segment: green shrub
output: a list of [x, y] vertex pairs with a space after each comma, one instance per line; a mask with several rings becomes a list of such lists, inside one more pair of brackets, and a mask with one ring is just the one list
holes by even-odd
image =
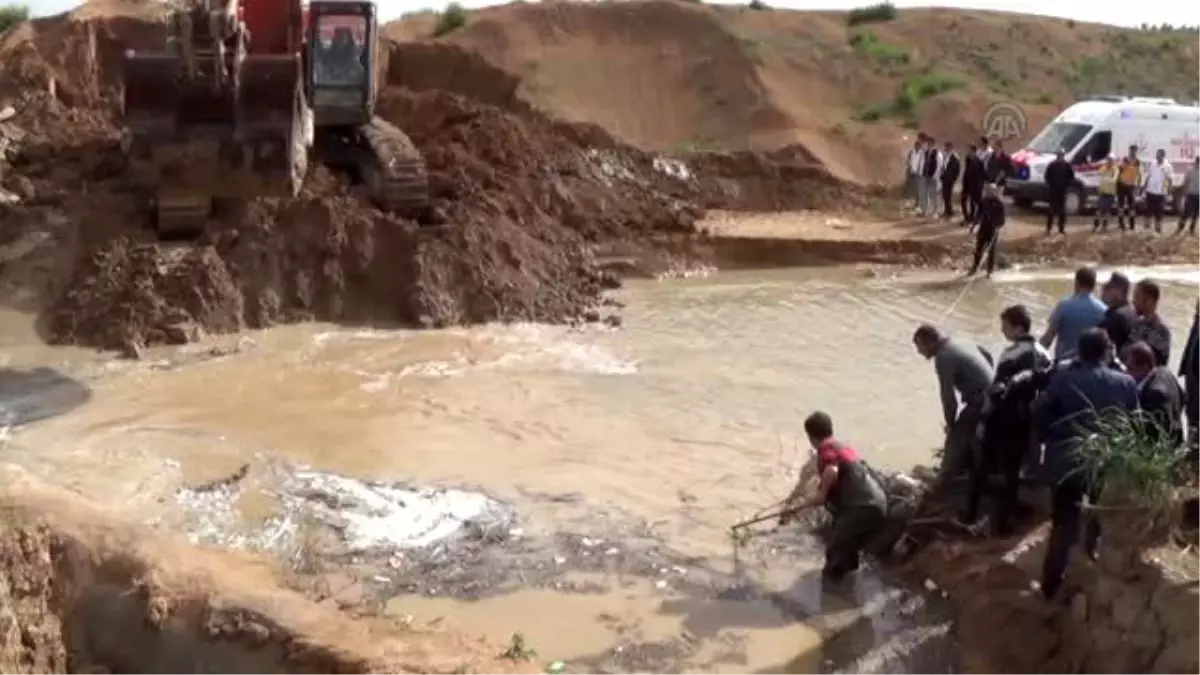
[[872, 33], [868, 31], [853, 34], [848, 42], [859, 53], [875, 61], [885, 64], [904, 64], [910, 62], [910, 56], [905, 50], [897, 46], [880, 40]]
[[932, 72], [908, 78], [904, 81], [894, 103], [894, 107], [897, 113], [904, 114], [910, 114], [914, 112], [921, 102], [934, 96], [962, 87], [964, 83], [960, 78], [950, 75]]
[[898, 9], [890, 2], [883, 2], [851, 10], [847, 16], [847, 25], [854, 26], [870, 23], [885, 22], [895, 20], [898, 16]]
[[468, 18], [468, 12], [463, 6], [456, 2], [450, 2], [445, 8], [440, 15], [433, 31], [433, 37], [440, 37], [448, 34], [466, 25]]
[[1096, 411], [1098, 432], [1081, 444], [1077, 450], [1081, 469], [1090, 481], [1103, 483], [1105, 495], [1151, 512], [1167, 512], [1172, 506], [1180, 464], [1180, 457], [1175, 444], [1167, 433], [1163, 432], [1155, 422], [1141, 414], [1115, 411]]
[[765, 0], [750, 0], [748, 5], [750, 9], [760, 11], [764, 11], [769, 10], [772, 8], [763, 1]]
[[11, 5], [0, 6], [0, 33], [4, 33], [10, 28], [29, 19], [29, 9], [26, 5], [9, 4]]

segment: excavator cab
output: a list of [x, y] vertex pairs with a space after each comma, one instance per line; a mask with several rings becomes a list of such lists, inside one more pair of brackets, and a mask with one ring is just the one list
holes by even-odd
[[351, 0], [314, 0], [308, 5], [307, 66], [307, 84], [316, 127], [355, 126], [366, 124], [372, 119], [376, 96], [376, 39], [377, 21], [374, 3]]

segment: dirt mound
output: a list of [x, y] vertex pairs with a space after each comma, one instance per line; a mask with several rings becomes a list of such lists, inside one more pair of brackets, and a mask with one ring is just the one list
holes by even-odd
[[200, 550], [148, 536], [136, 526], [114, 519], [69, 493], [39, 484], [21, 472], [0, 465], [6, 491], [0, 497], [0, 670], [7, 673], [140, 672], [286, 672], [356, 673], [435, 672], [534, 672], [531, 666], [497, 658], [501, 648], [384, 621], [354, 621], [331, 606], [319, 606], [282, 587], [281, 581], [265, 562], [218, 551]]
[[[1028, 116], [1031, 135], [1074, 98], [1109, 90], [1198, 99], [1198, 48], [1194, 31], [1137, 30], [1001, 12], [902, 9], [895, 19], [848, 27], [845, 12], [813, 12], [656, 0], [614, 3], [517, 3], [472, 11], [465, 26], [438, 40], [467, 47], [520, 79], [519, 97], [567, 120], [597, 123], [628, 142], [655, 150], [765, 150], [800, 144], [838, 177], [866, 183], [899, 179], [899, 155], [917, 127], [964, 144], [979, 134], [986, 108], [1000, 101], [1018, 104]], [[400, 41], [429, 36], [433, 23], [426, 14], [386, 25], [385, 32]]]

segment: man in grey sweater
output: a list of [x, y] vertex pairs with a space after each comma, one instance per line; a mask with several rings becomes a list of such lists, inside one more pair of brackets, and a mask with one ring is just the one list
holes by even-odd
[[931, 324], [921, 324], [914, 333], [913, 342], [919, 354], [933, 361], [938, 380], [945, 425], [946, 439], [939, 473], [943, 482], [957, 478], [976, 468], [979, 458], [977, 427], [981, 420], [986, 394], [992, 380], [992, 365], [989, 358], [980, 348], [951, 339]]

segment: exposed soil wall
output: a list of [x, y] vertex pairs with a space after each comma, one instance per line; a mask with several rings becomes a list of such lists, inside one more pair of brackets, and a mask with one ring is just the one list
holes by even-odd
[[355, 621], [330, 606], [319, 606], [283, 588], [266, 562], [230, 554], [197, 549], [151, 536], [137, 527], [120, 521], [65, 491], [42, 485], [16, 470], [0, 466], [0, 479], [6, 487], [0, 498], [0, 671], [10, 673], [137, 672], [353, 673], [388, 672], [536, 672], [531, 666], [497, 658], [501, 648], [443, 633], [419, 631], [379, 620]]

